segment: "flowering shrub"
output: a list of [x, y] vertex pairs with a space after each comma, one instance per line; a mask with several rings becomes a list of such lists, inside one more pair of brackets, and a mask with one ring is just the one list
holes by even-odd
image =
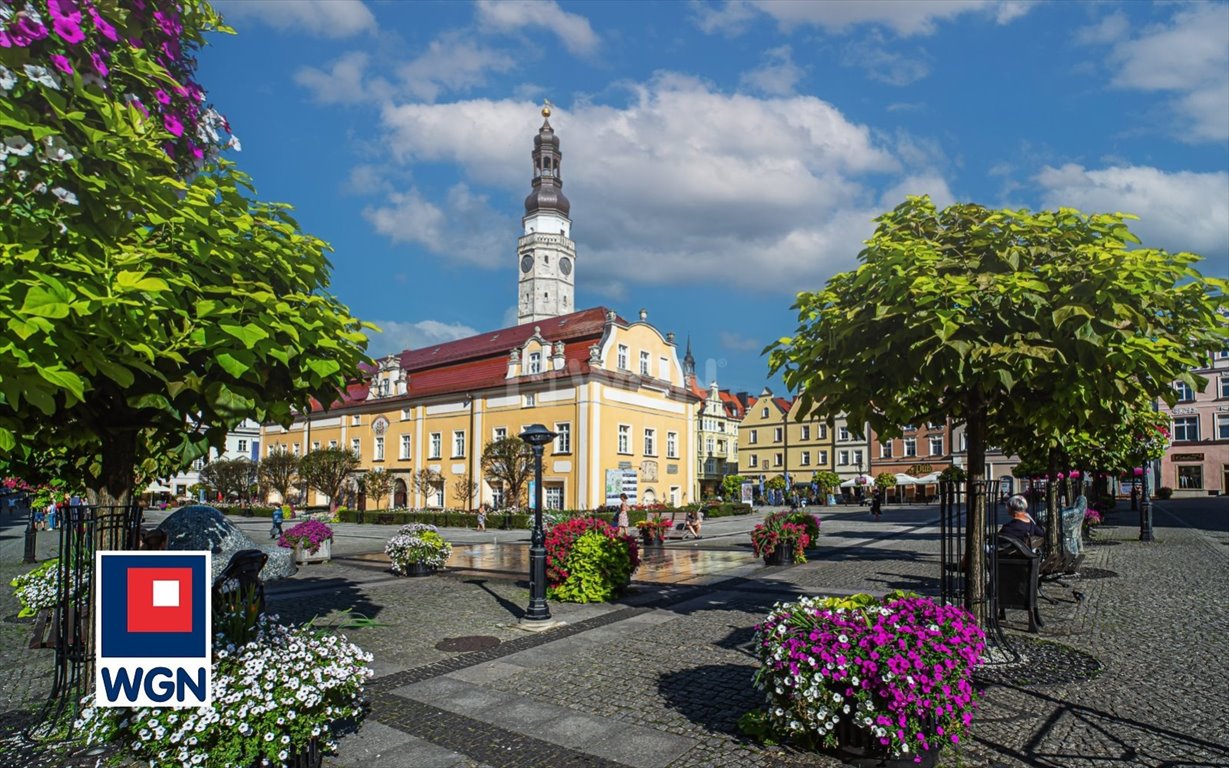
[[1084, 522], [1086, 525], [1093, 526], [1099, 525], [1103, 522], [1103, 518], [1101, 512], [1094, 508], [1090, 507], [1086, 509], [1084, 517]]
[[836, 746], [836, 726], [842, 721], [870, 734], [893, 757], [939, 748], [945, 740], [956, 744], [971, 720], [976, 695], [970, 678], [985, 649], [984, 635], [970, 613], [959, 607], [938, 605], [931, 599], [894, 593], [880, 601], [868, 595], [825, 599], [805, 597], [795, 603], [777, 604], [764, 622], [757, 625], [754, 643], [760, 666], [754, 677], [755, 686], [766, 694], [766, 721], [775, 733], [812, 745]]
[[293, 526], [282, 534], [278, 542], [279, 546], [292, 549], [301, 544], [305, 550], [312, 554], [316, 553], [324, 541], [333, 539], [333, 531], [326, 523], [315, 520], [308, 520]]
[[755, 556], [768, 558], [782, 542], [793, 543], [794, 563], [806, 563], [805, 548], [817, 538], [820, 524], [818, 518], [812, 514], [804, 512], [777, 512], [767, 516], [763, 522], [755, 527], [751, 534]]
[[[28, 617], [37, 614], [39, 610], [56, 608], [61, 577], [58, 558], [53, 558], [42, 563], [32, 570], [13, 579], [10, 583], [22, 607], [18, 614], [19, 617]], [[81, 581], [70, 590], [69, 597], [74, 595], [89, 581], [90, 569], [84, 569], [81, 573]]]
[[373, 658], [341, 636], [316, 634], [304, 628], [288, 628], [276, 622], [276, 617], [261, 616], [253, 640], [238, 646], [220, 634], [215, 638], [211, 706], [180, 710], [142, 707], [127, 709], [94, 706], [94, 695], [86, 696], [77, 726], [89, 744], [118, 744], [153, 768], [205, 765], [244, 768], [255, 765], [285, 765], [316, 738], [328, 749], [336, 748], [329, 734], [333, 723], [344, 718], [362, 719], [361, 699], [364, 684], [373, 674], [368, 665]]
[[604, 521], [586, 517], [569, 520], [552, 527], [546, 535], [548, 596], [562, 600], [585, 602], [606, 600], [626, 587], [632, 574], [639, 565], [639, 549], [633, 536], [620, 537], [614, 528]]
[[647, 539], [659, 539], [664, 537], [665, 533], [671, 529], [671, 520], [658, 517], [649, 518], [636, 524], [640, 534]]
[[411, 564], [420, 564], [433, 568], [440, 568], [447, 562], [452, 550], [452, 545], [442, 537], [435, 526], [421, 523], [411, 523], [405, 525], [387, 542], [385, 551], [390, 557], [393, 572], [404, 575], [409, 572]]

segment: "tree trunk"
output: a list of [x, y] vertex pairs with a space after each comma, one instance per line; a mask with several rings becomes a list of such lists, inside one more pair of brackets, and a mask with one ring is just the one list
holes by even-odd
[[102, 464], [98, 488], [91, 489], [101, 507], [117, 507], [126, 508], [130, 503], [132, 494], [135, 468], [136, 442], [137, 432], [129, 429], [103, 432], [100, 436], [102, 445]]
[[966, 429], [968, 464], [966, 492], [967, 509], [966, 528], [966, 547], [967, 561], [965, 607], [972, 612], [979, 626], [984, 627], [987, 619], [986, 610], [986, 522], [987, 516], [985, 495], [980, 492], [984, 489], [986, 412], [984, 404], [979, 395], [974, 394], [971, 399]]
[[1049, 554], [1061, 553], [1062, 549], [1062, 522], [1059, 514], [1058, 493], [1059, 480], [1057, 480], [1059, 456], [1059, 450], [1056, 446], [1049, 449], [1048, 463], [1047, 504], [1046, 548]]

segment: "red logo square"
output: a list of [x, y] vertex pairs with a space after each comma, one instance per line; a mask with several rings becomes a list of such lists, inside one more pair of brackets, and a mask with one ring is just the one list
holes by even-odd
[[127, 632], [179, 632], [188, 633], [192, 631], [192, 572], [190, 568], [144, 568], [134, 567], [127, 570]]

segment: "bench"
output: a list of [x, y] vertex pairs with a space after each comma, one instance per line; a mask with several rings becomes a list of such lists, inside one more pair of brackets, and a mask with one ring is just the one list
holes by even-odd
[[[1049, 578], [1056, 578], [1060, 576], [1077, 573], [1085, 557], [1083, 550], [1082, 535], [1084, 517], [1087, 507], [1087, 498], [1081, 495], [1076, 498], [1074, 506], [1061, 509], [1058, 514], [1061, 527], [1061, 549], [1057, 552], [1051, 552], [1041, 563], [1041, 576]], [[1048, 517], [1048, 511], [1043, 507], [1038, 513], [1038, 520], [1044, 524]]]
[[996, 541], [998, 568], [998, 611], [1000, 620], [1005, 618], [1007, 608], [1025, 610], [1028, 615], [1028, 632], [1037, 632], [1039, 627], [1044, 625], [1040, 617], [1037, 604], [1041, 565], [1041, 554], [1029, 547], [1026, 543], [1008, 535], [997, 534]]

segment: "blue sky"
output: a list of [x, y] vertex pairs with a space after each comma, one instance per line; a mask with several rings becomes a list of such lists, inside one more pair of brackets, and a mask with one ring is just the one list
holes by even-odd
[[1202, 253], [1204, 274], [1229, 276], [1229, 3], [881, 1], [666, 3], [332, 2], [328, 0], [224, 0], [218, 5], [238, 36], [216, 35], [200, 58], [199, 78], [244, 145], [235, 160], [254, 177], [261, 198], [292, 203], [303, 228], [333, 244], [334, 291], [357, 315], [386, 329], [370, 346], [377, 355], [494, 329], [515, 322], [516, 252], [542, 98], [553, 101], [578, 254], [576, 307], [610, 306], [628, 318], [646, 307], [651, 322], [692, 342], [702, 380], [757, 393], [768, 380], [762, 347], [796, 328], [792, 297], [853, 266], [875, 216], [913, 194], [999, 206], [1131, 212], [1146, 246]]

